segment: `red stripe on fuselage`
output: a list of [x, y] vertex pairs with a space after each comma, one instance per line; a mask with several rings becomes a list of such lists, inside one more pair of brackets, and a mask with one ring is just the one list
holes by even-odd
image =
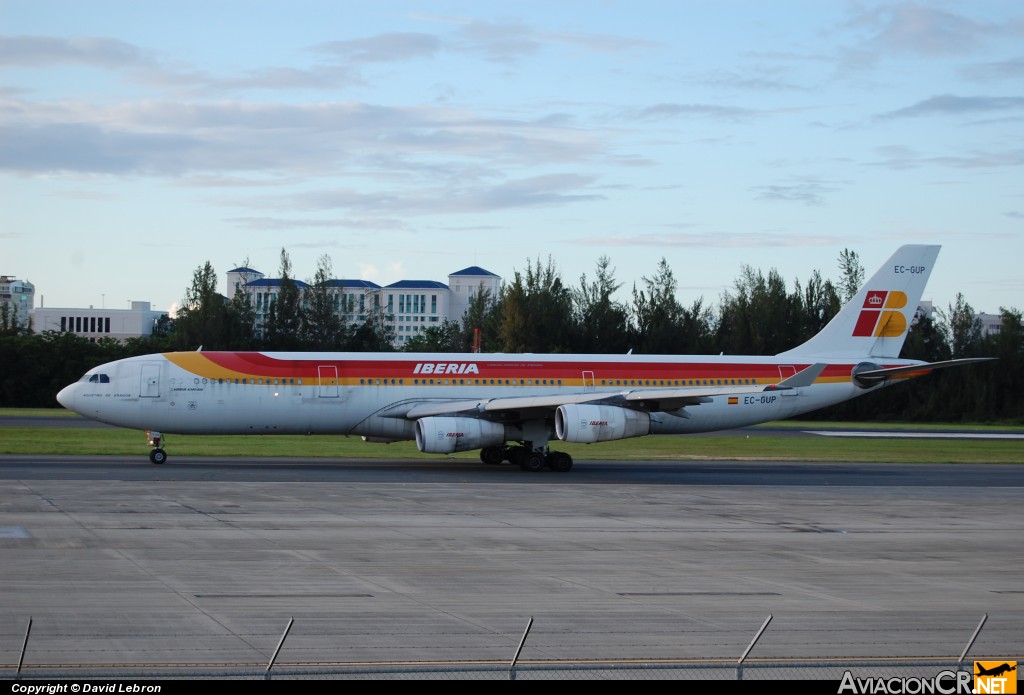
[[[181, 365], [201, 376], [216, 378], [215, 370], [229, 370], [238, 374], [261, 378], [316, 379], [322, 376], [321, 367], [336, 368], [340, 379], [376, 378], [399, 379], [415, 378], [438, 379], [537, 379], [596, 382], [623, 381], [670, 381], [752, 379], [759, 383], [773, 383], [808, 366], [800, 363], [734, 363], [669, 361], [649, 362], [628, 360], [558, 361], [534, 360], [528, 356], [499, 359], [490, 357], [418, 356], [408, 359], [391, 360], [351, 358], [340, 359], [326, 353], [323, 360], [310, 355], [283, 359], [256, 352], [208, 352], [204, 353], [183, 353], [191, 359]], [[853, 363], [828, 366], [819, 378], [830, 381], [849, 379]], [[211, 373], [203, 374], [203, 363], [210, 364]], [[780, 375], [780, 366], [789, 367]]]

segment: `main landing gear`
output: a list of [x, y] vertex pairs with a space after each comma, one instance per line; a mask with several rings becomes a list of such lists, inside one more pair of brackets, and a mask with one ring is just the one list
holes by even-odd
[[154, 464], [163, 464], [167, 459], [167, 455], [165, 451], [161, 446], [163, 439], [162, 433], [149, 431], [147, 433], [148, 443], [152, 448], [149, 455], [150, 461]]
[[536, 450], [526, 446], [489, 446], [481, 449], [480, 455], [481, 461], [487, 464], [496, 465], [507, 461], [518, 466], [525, 471], [534, 472], [540, 471], [546, 467], [557, 472], [569, 472], [573, 465], [573, 458], [568, 454], [563, 452]]

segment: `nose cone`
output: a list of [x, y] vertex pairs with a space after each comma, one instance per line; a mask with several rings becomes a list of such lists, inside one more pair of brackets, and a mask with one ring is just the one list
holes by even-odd
[[64, 407], [75, 412], [75, 390], [76, 384], [72, 384], [62, 389], [57, 395], [56, 397], [59, 403]]

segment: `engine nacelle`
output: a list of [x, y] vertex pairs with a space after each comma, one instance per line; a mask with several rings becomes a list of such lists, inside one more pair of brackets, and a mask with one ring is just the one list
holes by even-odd
[[555, 429], [557, 437], [563, 441], [579, 443], [589, 443], [622, 439], [647, 435], [651, 430], [650, 417], [648, 413], [635, 411], [614, 406], [578, 404], [567, 404], [559, 407], [555, 415]]
[[488, 446], [502, 445], [506, 441], [504, 425], [486, 420], [474, 418], [444, 417], [426, 417], [417, 420], [415, 436], [417, 447], [421, 452], [443, 454], [478, 449]]

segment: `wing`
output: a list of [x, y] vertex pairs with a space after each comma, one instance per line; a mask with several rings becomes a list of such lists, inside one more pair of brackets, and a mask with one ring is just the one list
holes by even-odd
[[518, 420], [536, 417], [552, 412], [560, 406], [570, 404], [610, 405], [646, 412], [667, 412], [687, 418], [684, 408], [710, 402], [714, 397], [731, 396], [785, 390], [810, 385], [820, 375], [827, 365], [822, 362], [808, 367], [778, 384], [763, 386], [744, 386], [740, 385], [708, 387], [670, 388], [651, 388], [610, 392], [592, 392], [560, 394], [540, 396], [502, 397], [490, 399], [417, 401], [390, 408], [382, 415], [412, 419], [435, 416], [460, 416], [499, 420]]

